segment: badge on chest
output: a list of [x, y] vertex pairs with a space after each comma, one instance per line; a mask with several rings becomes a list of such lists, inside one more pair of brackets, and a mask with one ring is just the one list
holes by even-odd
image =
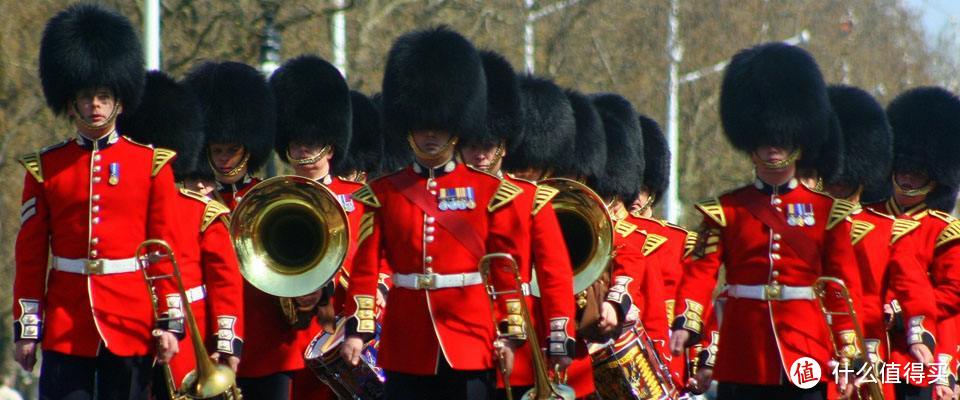
[[473, 187], [459, 187], [457, 188], [443, 188], [437, 191], [438, 201], [438, 206], [441, 211], [447, 211], [472, 209], [476, 209], [475, 193]]
[[340, 194], [336, 196], [338, 200], [343, 207], [346, 213], [353, 212], [355, 209], [355, 205], [351, 194]]
[[118, 162], [114, 162], [109, 165], [109, 175], [108, 182], [111, 186], [115, 186], [119, 184], [120, 174], [120, 166]]
[[806, 226], [813, 226], [816, 222], [814, 215], [813, 206], [811, 203], [799, 203], [795, 204], [787, 204], [787, 221], [788, 225], [801, 227]]

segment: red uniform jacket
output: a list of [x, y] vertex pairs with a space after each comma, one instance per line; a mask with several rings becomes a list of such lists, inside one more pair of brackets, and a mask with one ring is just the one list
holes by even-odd
[[[663, 330], [669, 329], [668, 322], [673, 320], [674, 314], [674, 300], [676, 296], [676, 289], [683, 275], [683, 261], [692, 251], [696, 238], [696, 234], [676, 225], [670, 224], [664, 221], [632, 214], [630, 221], [636, 225], [647, 234], [644, 251], [648, 263], [658, 265], [662, 278], [665, 296], [665, 317]], [[669, 351], [663, 351], [662, 355], [669, 361], [672, 375], [678, 387], [683, 387], [686, 382], [686, 373], [688, 361], [686, 357], [672, 357]]]
[[[385, 257], [395, 274], [432, 273], [444, 275], [477, 272], [479, 259], [485, 254], [499, 252], [518, 254], [513, 238], [521, 229], [516, 209], [508, 204], [523, 191], [513, 184], [452, 161], [438, 168], [426, 169], [416, 164], [400, 171], [372, 181], [353, 194], [353, 199], [369, 206], [361, 228], [360, 243], [354, 262], [345, 310], [348, 334], [372, 334], [374, 330], [374, 301], [377, 289], [381, 259]], [[486, 370], [494, 367], [492, 344], [495, 334], [488, 296], [483, 285], [474, 285], [427, 290], [400, 288], [394, 279], [394, 288], [390, 290], [380, 338], [378, 362], [384, 369], [405, 373], [427, 375], [436, 373], [439, 357], [443, 356], [455, 370]], [[491, 266], [495, 285], [510, 284], [513, 278], [499, 265]]]
[[[150, 299], [142, 272], [138, 270], [107, 274], [97, 274], [97, 264], [85, 260], [115, 260], [130, 265], [140, 243], [149, 238], [164, 239], [176, 246], [172, 225], [176, 193], [169, 161], [176, 155], [171, 151], [138, 144], [113, 132], [95, 143], [83, 138], [72, 139], [22, 157], [19, 161], [26, 169], [21, 211], [21, 227], [16, 244], [16, 271], [13, 294], [15, 327], [15, 339], [42, 339], [42, 349], [78, 356], [96, 357], [101, 342], [112, 352], [120, 356], [147, 355], [154, 345], [150, 332], [154, 325]], [[65, 272], [57, 268], [48, 269], [48, 251], [55, 259], [71, 259], [70, 263], [85, 265], [94, 271]]]
[[[572, 268], [560, 226], [550, 201], [557, 192], [554, 188], [507, 176], [506, 178], [524, 191], [512, 202], [520, 218], [521, 227], [514, 238], [520, 251], [516, 256], [523, 282], [530, 283], [535, 268], [540, 297], [527, 296], [532, 321], [537, 331], [540, 345], [547, 348], [550, 355], [574, 355], [575, 317]], [[512, 386], [529, 386], [534, 384], [533, 360], [528, 343], [524, 343], [516, 353], [513, 372], [509, 379]]]
[[[705, 216], [696, 249], [678, 291], [677, 301], [678, 315], [673, 324], [674, 329], [683, 328], [699, 334], [702, 329], [702, 311], [711, 299], [720, 265], [725, 265], [727, 285], [772, 285], [762, 292], [775, 298], [781, 286], [810, 287], [819, 276], [832, 276], [842, 279], [848, 287], [856, 304], [860, 304], [860, 280], [850, 239], [850, 224], [846, 219], [856, 205], [808, 189], [794, 179], [778, 188], [759, 181], [696, 206]], [[724, 306], [715, 374], [717, 381], [748, 384], [781, 384], [792, 363], [800, 357], [810, 357], [818, 361], [825, 372], [832, 353], [830, 331], [816, 300], [758, 300], [731, 295]], [[793, 233], [801, 233], [801, 240], [809, 240], [820, 254], [818, 259], [814, 253], [798, 251], [789, 239]], [[782, 231], [764, 223], [753, 214], [764, 211], [759, 207], [768, 207], [769, 214], [781, 218]], [[838, 333], [852, 329], [849, 319], [835, 318], [834, 328]]]
[[[198, 193], [181, 188], [177, 201], [177, 227], [180, 231], [179, 237], [183, 239], [175, 250], [184, 286], [191, 301], [190, 305], [202, 337], [212, 339], [204, 344], [208, 353], [215, 352], [240, 356], [243, 339], [243, 279], [239, 271], [236, 255], [229, 235], [228, 222], [229, 208]], [[172, 359], [171, 364], [175, 383], [179, 384], [187, 373], [196, 368], [193, 345], [189, 332], [185, 332], [185, 337], [181, 340], [179, 353]], [[162, 304], [165, 308], [181, 305], [179, 296], [172, 294]]]
[[[912, 236], [917, 249], [914, 268], [920, 268], [926, 272], [934, 289], [934, 293], [937, 309], [937, 348], [938, 358], [950, 357], [955, 358], [957, 339], [956, 328], [950, 319], [957, 316], [960, 308], [960, 247], [956, 239], [960, 238], [960, 221], [948, 214], [941, 211], [930, 209], [923, 203], [906, 210], [901, 209], [892, 198], [885, 205], [886, 211], [901, 218], [920, 222], [911, 226], [905, 235]], [[905, 305], [903, 310], [908, 311]]]

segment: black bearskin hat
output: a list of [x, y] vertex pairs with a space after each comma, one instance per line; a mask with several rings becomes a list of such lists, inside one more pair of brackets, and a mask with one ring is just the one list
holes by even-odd
[[642, 134], [638, 115], [631, 103], [620, 95], [609, 93], [591, 95], [591, 99], [602, 120], [607, 144], [607, 160], [603, 175], [588, 177], [588, 185], [605, 199], [619, 198], [626, 203], [630, 203], [638, 197], [641, 188], [644, 169]]
[[277, 109], [277, 123], [275, 149], [281, 160], [288, 163], [287, 152], [291, 141], [312, 145], [331, 145], [334, 153], [331, 163], [332, 170], [336, 170], [346, 155], [350, 146], [352, 126], [352, 117], [350, 93], [346, 82], [339, 70], [327, 61], [312, 55], [303, 55], [286, 62], [271, 75], [269, 82], [275, 97]]
[[382, 86], [384, 127], [390, 135], [405, 137], [410, 133], [422, 130], [441, 130], [470, 141], [486, 133], [487, 109], [487, 84], [479, 54], [470, 41], [447, 27], [441, 27], [409, 32], [396, 39], [388, 55]]
[[123, 113], [118, 120], [118, 131], [139, 142], [173, 150], [178, 154], [172, 165], [174, 174], [178, 181], [192, 176], [196, 173], [204, 143], [204, 137], [202, 127], [203, 119], [197, 98], [187, 87], [160, 71], [149, 71], [146, 76], [143, 96], [139, 108]]
[[574, 113], [576, 128], [573, 157], [573, 163], [569, 163], [567, 170], [563, 171], [558, 171], [558, 175], [573, 178], [603, 175], [607, 159], [607, 153], [606, 138], [601, 119], [590, 98], [576, 90], [568, 89], [565, 93]]
[[642, 133], [642, 155], [644, 162], [643, 184], [654, 198], [654, 204], [658, 203], [663, 197], [670, 183], [670, 169], [671, 153], [668, 142], [659, 125], [655, 120], [644, 115], [639, 115], [639, 122]]
[[923, 172], [937, 183], [937, 187], [927, 195], [926, 203], [929, 207], [951, 213], [955, 205], [957, 192], [960, 187], [960, 109], [960, 100], [952, 93], [939, 87], [923, 87], [909, 90], [901, 94], [888, 105], [887, 114], [893, 133], [894, 153], [893, 172]]
[[487, 126], [488, 132], [474, 140], [486, 144], [494, 144], [502, 140], [505, 141], [508, 154], [514, 150], [523, 133], [523, 110], [520, 95], [519, 80], [511, 64], [500, 54], [490, 51], [480, 51], [481, 58], [487, 83], [488, 115]]
[[276, 125], [276, 108], [273, 94], [264, 76], [257, 70], [246, 64], [229, 62], [206, 62], [193, 69], [186, 77], [185, 82], [198, 97], [204, 117], [204, 133], [206, 137], [205, 150], [212, 143], [234, 143], [243, 145], [250, 156], [248, 163], [248, 172], [252, 173], [260, 169], [268, 159], [273, 148]]
[[353, 119], [352, 126], [353, 136], [351, 140], [349, 149], [340, 167], [338, 174], [350, 173], [360, 171], [365, 172], [372, 176], [378, 176], [381, 172], [383, 150], [383, 137], [380, 122], [380, 113], [372, 101], [362, 93], [351, 90], [350, 95], [352, 106]]
[[842, 172], [826, 182], [856, 187], [862, 185], [866, 188], [883, 187], [889, 182], [892, 159], [892, 134], [883, 107], [867, 92], [855, 87], [840, 85], [835, 85], [828, 88], [829, 97], [833, 110], [839, 122], [843, 143]]
[[144, 85], [144, 63], [140, 42], [134, 29], [129, 20], [115, 11], [98, 5], [88, 4], [76, 4], [57, 14], [47, 24], [40, 44], [39, 72], [47, 104], [55, 114], [64, 114], [80, 90], [98, 87], [106, 87], [112, 90], [125, 109], [132, 110], [138, 106]]
[[[380, 174], [385, 174], [397, 171], [411, 164], [414, 159], [413, 151], [408, 144], [405, 137], [398, 135], [392, 135], [387, 133], [383, 125], [383, 99], [381, 91], [371, 95], [370, 99], [379, 114], [380, 133], [384, 151], [381, 158], [381, 169]], [[370, 177], [379, 176], [375, 174]]]
[[576, 124], [570, 103], [562, 89], [548, 79], [531, 76], [521, 76], [519, 80], [524, 123], [522, 139], [515, 147], [512, 153], [508, 152], [504, 158], [502, 168], [507, 171], [513, 172], [534, 169], [545, 171], [555, 170], [562, 171], [569, 169], [567, 164], [572, 163], [571, 156], [576, 133]]
[[[829, 138], [832, 115], [825, 84], [820, 71], [813, 57], [803, 49], [782, 43], [766, 43], [741, 51], [734, 56], [726, 69], [721, 88], [720, 111], [724, 133], [735, 148], [748, 153], [755, 151], [759, 146], [768, 145], [803, 150], [802, 158], [815, 162], [818, 158], [818, 152]], [[806, 166], [802, 162], [798, 167]]]

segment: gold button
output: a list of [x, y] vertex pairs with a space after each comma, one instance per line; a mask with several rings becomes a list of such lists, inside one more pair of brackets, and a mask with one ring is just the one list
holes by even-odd
[[435, 190], [430, 190], [430, 194], [432, 195], [436, 195], [437, 193], [437, 191]]
[[774, 253], [770, 256], [775, 260], [780, 260], [781, 258], [780, 254], [776, 253]]
[[100, 165], [96, 165], [93, 167], [93, 171], [95, 172], [99, 172], [101, 171], [101, 167]]
[[771, 276], [773, 279], [777, 279], [778, 278], [780, 274], [779, 271], [772, 271]]
[[433, 262], [433, 257], [431, 256], [427, 256], [424, 258], [424, 262], [428, 264]]
[[774, 233], [773, 236], [773, 240], [775, 241], [779, 241], [781, 239], [781, 235], [777, 233]]
[[429, 226], [426, 228], [426, 232], [429, 234], [431, 234], [435, 232], [435, 227], [431, 226]]
[[98, 224], [100, 222], [100, 218], [99, 217], [95, 217], [92, 219], [92, 223], [94, 224]]
[[773, 198], [771, 203], [774, 205], [778, 205], [782, 204], [782, 199], [777, 197], [778, 198]]
[[94, 196], [93, 194], [92, 200], [96, 202], [97, 201], [99, 201], [101, 196], [99, 194], [95, 194]]
[[434, 240], [435, 239], [434, 236], [430, 235], [429, 235], [425, 237], [425, 241], [428, 243], [432, 243]]
[[98, 154], [97, 153], [94, 157], [94, 161], [99, 161], [101, 160], [101, 156]]
[[99, 241], [99, 239], [95, 237], [91, 239], [91, 245], [97, 245]]
[[430, 180], [428, 183], [428, 187], [431, 188], [436, 188], [437, 186], [437, 182], [433, 180]]
[[101, 177], [97, 176], [98, 177], [94, 177], [93, 181], [95, 182], [93, 183], [99, 183], [101, 181]]
[[92, 208], [92, 212], [94, 213], [98, 213], [100, 209], [100, 207], [98, 206], [93, 206]]
[[96, 251], [98, 250], [91, 250], [90, 255], [93, 258], [97, 257], [98, 252]]
[[771, 247], [773, 251], [774, 250], [779, 250], [781, 247], [779, 243], [773, 243]]
[[435, 217], [434, 217], [431, 216], [426, 218], [426, 222], [427, 224], [431, 224], [435, 223]]

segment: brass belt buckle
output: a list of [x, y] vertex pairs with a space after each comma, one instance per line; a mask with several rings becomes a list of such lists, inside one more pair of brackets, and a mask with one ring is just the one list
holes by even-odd
[[94, 260], [86, 260], [84, 264], [84, 270], [85, 274], [94, 275], [98, 275], [103, 274], [104, 270], [104, 264], [102, 259], [96, 259]]
[[417, 289], [435, 289], [435, 274], [429, 273], [431, 274], [419, 274], [417, 277]]
[[780, 300], [782, 296], [782, 285], [764, 285], [764, 295], [766, 300]]

